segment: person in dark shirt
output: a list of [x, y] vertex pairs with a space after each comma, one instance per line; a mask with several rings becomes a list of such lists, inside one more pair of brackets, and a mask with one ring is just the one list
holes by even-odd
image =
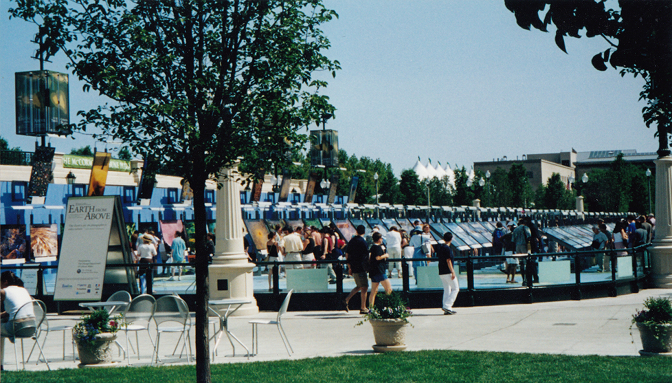
[[369, 274], [372, 284], [371, 294], [369, 296], [369, 308], [374, 307], [375, 299], [379, 285], [381, 283], [387, 295], [391, 294], [392, 290], [391, 284], [386, 274], [388, 255], [385, 248], [382, 244], [382, 235], [378, 232], [374, 232], [372, 235], [373, 244], [370, 249], [369, 260]]
[[453, 237], [452, 233], [446, 232], [443, 237], [445, 243], [440, 246], [438, 251], [439, 267], [439, 275], [443, 285], [444, 291], [442, 303], [442, 308], [444, 312], [444, 315], [452, 315], [457, 313], [452, 309], [458, 293], [459, 291], [459, 282], [453, 266], [453, 254], [450, 247]]
[[347, 245], [346, 256], [348, 268], [348, 274], [353, 276], [356, 285], [344, 301], [345, 311], [349, 312], [349, 300], [359, 291], [361, 298], [360, 309], [360, 313], [364, 314], [368, 312], [366, 305], [368, 286], [367, 270], [368, 266], [368, 253], [366, 240], [364, 239], [365, 229], [364, 225], [359, 225], [356, 229], [357, 235], [353, 237]]

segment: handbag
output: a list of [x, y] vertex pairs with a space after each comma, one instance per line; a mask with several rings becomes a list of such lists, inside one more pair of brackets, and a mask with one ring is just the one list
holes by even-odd
[[423, 254], [430, 254], [431, 252], [431, 243], [429, 242], [424, 242], [421, 247]]

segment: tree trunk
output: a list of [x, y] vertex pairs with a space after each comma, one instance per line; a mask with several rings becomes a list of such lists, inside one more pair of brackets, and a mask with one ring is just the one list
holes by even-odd
[[[196, 276], [196, 291], [195, 334], [196, 363], [197, 379], [197, 383], [210, 383], [211, 379], [209, 354], [208, 313], [209, 288], [208, 277], [208, 273], [209, 255], [206, 248], [206, 227], [205, 190], [206, 176], [198, 174], [198, 179], [193, 179], [192, 187], [194, 194], [193, 205], [195, 220], [196, 258], [195, 262]], [[199, 169], [195, 165], [193, 169]]]

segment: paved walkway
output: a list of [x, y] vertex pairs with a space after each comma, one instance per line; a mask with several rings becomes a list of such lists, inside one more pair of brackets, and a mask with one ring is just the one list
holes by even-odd
[[[457, 315], [445, 317], [440, 309], [418, 309], [410, 319], [413, 326], [407, 329], [407, 350], [442, 349], [578, 355], [592, 354], [622, 356], [637, 356], [641, 345], [636, 328], [630, 335], [630, 320], [636, 309], [641, 309], [644, 299], [650, 296], [666, 296], [672, 298], [672, 290], [660, 289], [648, 289], [636, 294], [625, 295], [614, 298], [588, 299], [580, 301], [572, 301], [465, 308], [456, 308]], [[373, 336], [370, 325], [354, 326], [362, 319], [355, 310], [347, 314], [343, 311], [325, 312], [289, 312], [283, 319], [284, 327], [295, 352], [290, 358], [284, 348], [277, 330], [274, 326], [260, 326], [259, 354], [248, 361], [257, 361], [365, 354], [372, 353]], [[62, 360], [62, 333], [51, 333], [46, 341], [45, 352], [53, 369], [76, 368], [70, 344], [66, 343], [66, 361]], [[246, 345], [251, 348], [251, 326], [247, 321], [260, 318], [273, 319], [277, 313], [263, 312], [257, 315], [233, 317], [228, 321], [231, 330]], [[213, 363], [248, 362], [244, 349], [237, 345], [235, 358], [225, 336]], [[160, 354], [164, 364], [186, 364], [186, 359], [171, 356], [177, 337], [162, 336]], [[140, 360], [135, 354], [131, 355], [131, 366], [149, 365], [151, 361], [151, 345], [145, 333], [140, 334]], [[12, 343], [5, 342], [5, 369], [15, 369]], [[62, 323], [74, 323], [77, 317], [48, 316], [52, 326]], [[44, 363], [35, 365], [33, 356], [27, 370], [47, 369]], [[125, 337], [120, 333], [121, 344], [125, 345]], [[117, 365], [126, 366], [119, 356]], [[67, 333], [66, 342], [71, 338]]]

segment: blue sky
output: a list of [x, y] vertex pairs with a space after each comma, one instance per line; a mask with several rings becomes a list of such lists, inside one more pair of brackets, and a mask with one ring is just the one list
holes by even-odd
[[[425, 164], [427, 159], [469, 167], [475, 161], [485, 161], [505, 156], [511, 159], [524, 154], [577, 150], [636, 149], [641, 152], [657, 150], [654, 130], [645, 128], [641, 115], [642, 103], [637, 101], [644, 81], [627, 75], [622, 78], [614, 68], [601, 73], [590, 65], [591, 56], [609, 47], [602, 38], [565, 39], [569, 55], [556, 48], [553, 32], [526, 31], [517, 26], [514, 15], [505, 8], [503, 0], [442, 1], [360, 0], [327, 0], [327, 5], [337, 11], [340, 17], [322, 27], [333, 44], [327, 55], [341, 62], [342, 68], [325, 91], [337, 109], [334, 119], [327, 122], [327, 128], [339, 130], [340, 147], [350, 153], [391, 163], [396, 174], [413, 166], [419, 155]], [[39, 69], [38, 62], [30, 58], [36, 48], [30, 41], [36, 30], [31, 24], [7, 18], [8, 1], [2, 1], [0, 10], [0, 133], [11, 145], [32, 151], [34, 139], [14, 135], [14, 72]], [[94, 93], [82, 93], [80, 83], [71, 75], [71, 113], [96, 106], [101, 100]], [[71, 148], [94, 144], [93, 138], [77, 134], [74, 139], [51, 139], [58, 151], [69, 152]], [[65, 71], [65, 58], [60, 54], [46, 69]]]

